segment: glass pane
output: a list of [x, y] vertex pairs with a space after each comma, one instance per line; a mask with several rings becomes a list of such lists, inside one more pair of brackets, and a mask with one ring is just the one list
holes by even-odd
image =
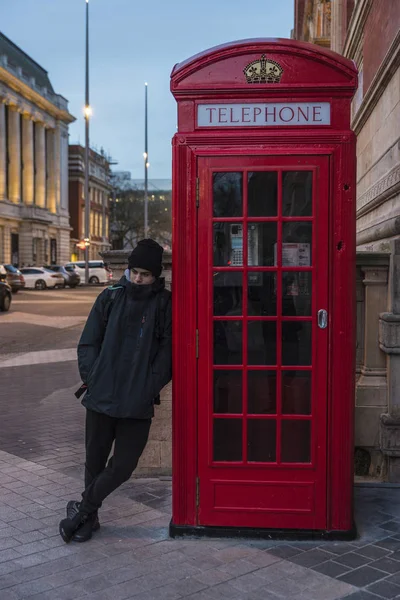
[[277, 224], [274, 222], [268, 222], [264, 223], [249, 223], [248, 228], [248, 266], [274, 266], [274, 261], [275, 247], [277, 240]]
[[262, 419], [258, 420], [254, 419], [249, 419], [247, 432], [248, 438], [247, 448], [248, 450], [248, 461], [263, 462], [276, 462], [276, 420]]
[[306, 267], [311, 266], [312, 260], [312, 252], [311, 248], [312, 236], [312, 224], [308, 222], [297, 222], [285, 222], [282, 226], [282, 240], [283, 244], [282, 251], [282, 265], [288, 267]]
[[242, 419], [228, 419], [216, 418], [214, 421], [213, 456], [215, 461], [238, 461], [242, 460]]
[[214, 413], [242, 413], [242, 371], [235, 371], [219, 370], [214, 372]]
[[276, 365], [276, 323], [268, 321], [248, 321], [248, 365]]
[[221, 273], [213, 273], [214, 301], [214, 315], [219, 316], [226, 315], [230, 316], [237, 315], [242, 315], [242, 274], [239, 272], [223, 272]]
[[311, 308], [312, 304], [311, 300], [312, 280], [312, 276], [311, 272], [282, 272], [282, 316], [311, 316]]
[[213, 173], [213, 213], [214, 217], [235, 217], [242, 216], [242, 173], [238, 172], [228, 172], [224, 173]]
[[248, 175], [248, 216], [263, 216], [268, 217], [273, 216], [277, 216], [277, 172], [250, 172]]
[[282, 422], [281, 439], [281, 462], [292, 462], [309, 463], [311, 460], [311, 421], [283, 420]]
[[248, 371], [248, 414], [276, 414], [276, 371]]
[[213, 244], [214, 266], [243, 266], [243, 224], [227, 223], [218, 222], [213, 224]]
[[242, 321], [214, 321], [214, 365], [225, 365], [242, 364]]
[[276, 309], [276, 273], [270, 272], [258, 273], [260, 272], [248, 272], [248, 315], [259, 316], [274, 316], [277, 314]]
[[282, 414], [290, 414], [307, 415], [311, 414], [311, 372], [307, 371], [282, 371]]
[[282, 214], [287, 217], [294, 216], [312, 216], [312, 172], [308, 171], [289, 171], [283, 173], [282, 195], [283, 199]]
[[290, 322], [282, 322], [282, 365], [311, 365], [311, 344], [312, 322], [305, 322], [294, 321]]

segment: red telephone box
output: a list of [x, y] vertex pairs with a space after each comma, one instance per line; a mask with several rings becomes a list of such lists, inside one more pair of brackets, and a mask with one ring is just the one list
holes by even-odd
[[281, 39], [256, 39], [227, 44], [206, 51], [175, 66], [171, 78], [171, 90], [178, 103], [178, 130], [173, 139], [173, 282], [174, 322], [173, 425], [173, 512], [170, 535], [210, 533], [288, 535], [292, 532], [341, 538], [354, 535], [352, 511], [355, 324], [355, 137], [350, 128], [351, 100], [358, 84], [355, 64], [339, 55], [311, 44]]

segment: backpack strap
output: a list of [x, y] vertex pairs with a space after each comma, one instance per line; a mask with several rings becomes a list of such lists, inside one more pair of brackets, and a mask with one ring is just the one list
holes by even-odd
[[157, 295], [156, 317], [155, 330], [156, 339], [160, 340], [164, 332], [165, 327], [166, 313], [166, 308], [170, 297], [170, 293], [165, 289], [160, 292]]
[[105, 305], [103, 313], [104, 325], [106, 328], [112, 308], [115, 298], [117, 294], [120, 289], [124, 289], [124, 286], [116, 285], [112, 286], [107, 287], [111, 292]]

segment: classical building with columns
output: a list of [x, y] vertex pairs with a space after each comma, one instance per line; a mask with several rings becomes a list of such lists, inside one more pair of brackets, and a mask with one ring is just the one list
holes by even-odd
[[69, 248], [70, 230], [68, 206], [68, 125], [75, 120], [68, 110], [68, 101], [54, 91], [46, 71], [4, 35], [0, 33], [0, 263], [19, 265], [41, 265], [47, 263], [62, 263], [69, 260]]
[[[89, 260], [97, 260], [101, 258], [99, 253], [110, 249], [109, 231], [110, 198], [112, 187], [110, 181], [110, 168], [111, 160], [103, 151], [97, 152], [91, 148], [89, 152], [89, 189], [90, 207]], [[85, 197], [84, 193], [85, 171], [85, 148], [80, 145], [69, 145], [69, 209], [71, 220], [70, 261], [84, 260], [84, 251], [80, 246], [85, 237]]]

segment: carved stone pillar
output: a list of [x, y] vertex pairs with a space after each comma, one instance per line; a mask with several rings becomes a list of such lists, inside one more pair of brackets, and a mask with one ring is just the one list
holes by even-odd
[[6, 160], [6, 135], [5, 104], [2, 102], [0, 102], [0, 201], [6, 199], [6, 167], [7, 169]]
[[47, 187], [47, 206], [48, 210], [52, 213], [57, 213], [56, 182], [56, 166], [55, 164], [56, 152], [55, 148], [56, 142], [55, 130], [50, 129], [46, 131], [47, 139], [47, 154], [46, 158], [47, 162], [48, 184]]
[[22, 146], [23, 168], [23, 192], [22, 196], [25, 204], [33, 204], [34, 200], [34, 151], [33, 128], [33, 122], [30, 115], [24, 115], [22, 125], [23, 129], [22, 134], [22, 140], [23, 148]]
[[8, 168], [9, 186], [9, 198], [12, 202], [19, 203], [21, 195], [20, 182], [21, 157], [20, 136], [20, 114], [15, 107], [10, 106], [8, 113], [8, 140], [9, 162]]
[[346, 8], [347, 0], [334, 0], [331, 4], [331, 49], [339, 53], [343, 52], [342, 51], [346, 34]]
[[359, 378], [356, 385], [355, 430], [355, 445], [375, 450], [379, 449], [380, 417], [387, 409], [387, 399], [386, 362], [385, 355], [379, 347], [379, 314], [387, 308], [387, 284], [389, 259], [387, 255], [383, 256], [366, 253], [364, 257], [360, 252], [356, 258], [363, 274], [364, 296], [364, 323], [363, 358]]
[[45, 207], [46, 191], [46, 174], [45, 151], [45, 129], [43, 124], [37, 121], [35, 128], [35, 163], [36, 167], [35, 186], [35, 197], [36, 205], [43, 208]]
[[380, 315], [380, 334], [379, 338], [381, 350], [386, 354], [388, 377], [388, 384], [387, 395], [388, 409], [387, 414], [381, 414], [381, 450], [388, 458], [388, 477], [390, 482], [400, 482], [400, 238], [392, 242], [392, 251], [389, 278], [389, 301], [388, 305], [389, 311]]

